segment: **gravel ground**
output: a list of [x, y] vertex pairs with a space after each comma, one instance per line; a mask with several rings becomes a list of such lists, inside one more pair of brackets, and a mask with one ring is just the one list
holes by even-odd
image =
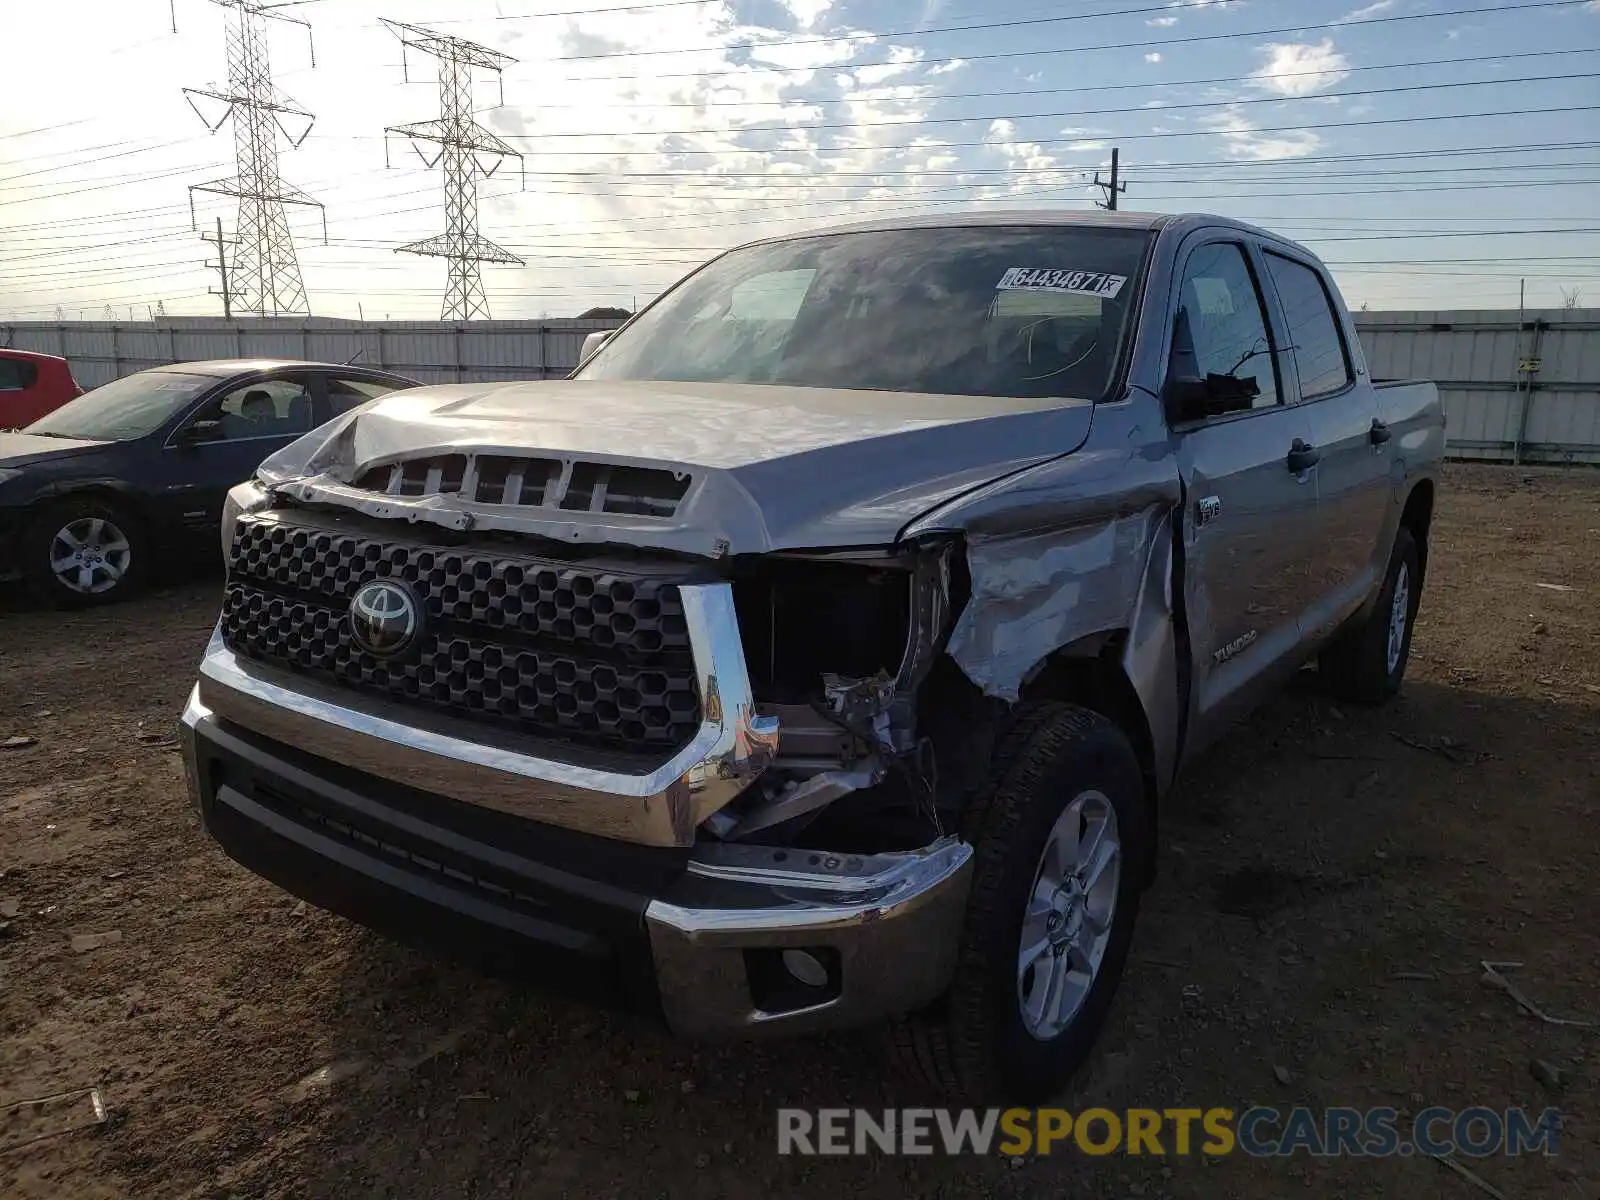
[[[0, 736], [37, 739], [0, 757], [0, 1105], [98, 1083], [110, 1108], [107, 1123], [7, 1149], [66, 1110], [0, 1112], [0, 1193], [8, 1197], [359, 1196], [786, 1196], [1219, 1197], [1482, 1196], [1469, 1181], [1424, 1158], [1334, 1161], [1054, 1156], [1040, 1161], [778, 1158], [774, 1108], [925, 1103], [885, 1077], [870, 1035], [707, 1049], [399, 949], [248, 876], [204, 840], [186, 802], [171, 730], [217, 608], [216, 580], [202, 579], [99, 613], [57, 615], [0, 598]], [[1479, 959], [1520, 960], [1517, 981], [1551, 1013], [1600, 1017], [1600, 736], [1600, 473], [1453, 467], [1441, 499], [1410, 677], [1399, 702], [1381, 712], [1336, 708], [1306, 675], [1193, 769], [1164, 815], [1165, 867], [1145, 906], [1132, 964], [1098, 1053], [1063, 1101], [1070, 1106], [1428, 1105], [1559, 1106], [1566, 1116], [1559, 1156], [1483, 1159], [1472, 1170], [1508, 1197], [1600, 1197], [1600, 1043], [1594, 1030], [1545, 1026], [1479, 980]], [[1555, 1083], [1535, 1078], [1535, 1058], [1559, 1069]]]

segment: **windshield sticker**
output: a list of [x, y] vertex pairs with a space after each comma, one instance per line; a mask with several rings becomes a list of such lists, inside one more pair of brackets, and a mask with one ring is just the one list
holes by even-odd
[[1047, 291], [1094, 296], [1106, 299], [1114, 299], [1128, 279], [1124, 276], [1090, 271], [1014, 267], [1007, 270], [996, 286], [999, 291]]

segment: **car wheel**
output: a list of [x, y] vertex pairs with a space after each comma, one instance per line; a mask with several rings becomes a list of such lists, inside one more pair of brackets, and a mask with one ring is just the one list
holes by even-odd
[[947, 994], [931, 1008], [900, 1019], [890, 1028], [890, 1054], [901, 1068], [947, 1096], [964, 1103], [1037, 1102], [1059, 1091], [1088, 1054], [1105, 1020], [1125, 965], [1150, 852], [1147, 803], [1139, 764], [1125, 735], [1105, 717], [1076, 706], [1053, 702], [1026, 706], [996, 755], [990, 789], [968, 815], [967, 832], [974, 846], [974, 871], [955, 980]]
[[137, 587], [148, 555], [142, 529], [135, 518], [119, 506], [95, 498], [73, 499], [46, 509], [29, 524], [23, 540], [23, 571], [31, 591], [42, 602], [62, 607], [78, 607], [107, 603], [124, 598]]
[[1318, 669], [1333, 694], [1339, 699], [1358, 704], [1381, 704], [1396, 694], [1401, 686], [1409, 659], [1414, 622], [1422, 584], [1419, 553], [1411, 532], [1403, 526], [1397, 533], [1380, 596], [1374, 608], [1360, 624], [1344, 631], [1318, 657]]

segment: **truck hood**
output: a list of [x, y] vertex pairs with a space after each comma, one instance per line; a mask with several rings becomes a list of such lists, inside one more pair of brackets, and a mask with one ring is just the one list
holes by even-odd
[[0, 467], [14, 468], [31, 464], [45, 459], [65, 457], [91, 451], [105, 445], [102, 441], [79, 440], [35, 435], [19, 432], [10, 433], [0, 432]]
[[[958, 494], [1078, 448], [1087, 436], [1094, 406], [1088, 400], [973, 397], [754, 385], [574, 380], [530, 383], [428, 387], [392, 393], [352, 412], [269, 458], [260, 469], [263, 481], [301, 501], [337, 504], [380, 516], [432, 522], [456, 529], [506, 529], [578, 543], [621, 543], [713, 557], [786, 549], [890, 544], [909, 521]], [[542, 498], [504, 505], [499, 484], [474, 488], [508, 460], [527, 464], [528, 477], [550, 475]], [[627, 467], [647, 469], [615, 478], [666, 480], [667, 501], [612, 503], [621, 485], [579, 485]], [[384, 493], [389, 468], [411, 461], [418, 481], [428, 474], [421, 459], [447, 464], [426, 486], [438, 492], [411, 497]], [[438, 482], [461, 471], [465, 455], [465, 484], [456, 492]]]

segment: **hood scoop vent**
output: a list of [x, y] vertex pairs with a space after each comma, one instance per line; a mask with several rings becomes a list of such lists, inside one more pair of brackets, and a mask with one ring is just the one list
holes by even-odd
[[693, 480], [689, 474], [663, 469], [597, 462], [494, 455], [446, 454], [405, 460], [369, 469], [354, 482], [358, 489], [394, 496], [413, 497], [447, 494], [467, 495], [480, 504], [666, 518], [674, 517]]

